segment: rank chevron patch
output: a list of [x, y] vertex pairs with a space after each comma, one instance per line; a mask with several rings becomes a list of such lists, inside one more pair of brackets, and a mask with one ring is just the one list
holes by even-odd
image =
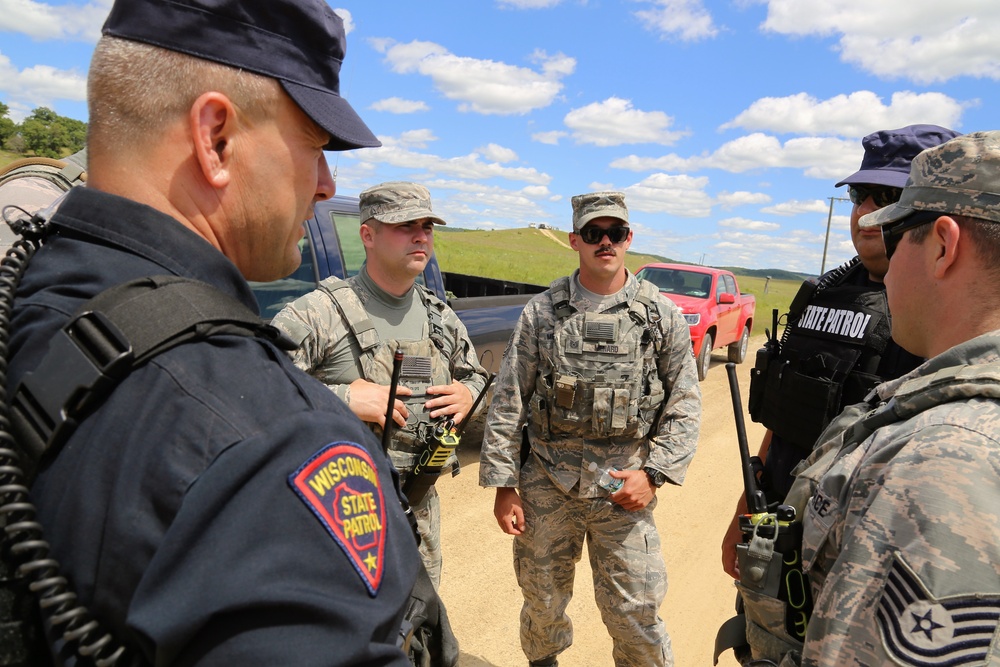
[[386, 530], [386, 514], [383, 494], [377, 471], [368, 452], [357, 444], [342, 442], [327, 445], [308, 460], [288, 478], [290, 486], [314, 514], [344, 552], [361, 578], [372, 597], [376, 596], [382, 580]]
[[937, 599], [932, 596], [916, 574], [897, 553], [894, 559], [876, 611], [876, 617], [883, 643], [889, 655], [899, 664], [921, 667], [973, 667], [987, 664], [993, 642], [1000, 644], [1000, 595], [968, 595]]

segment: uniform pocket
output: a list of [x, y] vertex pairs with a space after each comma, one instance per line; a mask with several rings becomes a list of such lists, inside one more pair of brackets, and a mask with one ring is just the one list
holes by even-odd
[[[783, 655], [792, 650], [801, 650], [804, 645], [786, 632], [785, 617], [786, 606], [783, 601], [754, 591], [737, 582], [737, 587], [743, 599], [747, 624], [747, 639], [755, 659], [767, 659], [779, 663]], [[800, 621], [805, 624], [805, 618]]]

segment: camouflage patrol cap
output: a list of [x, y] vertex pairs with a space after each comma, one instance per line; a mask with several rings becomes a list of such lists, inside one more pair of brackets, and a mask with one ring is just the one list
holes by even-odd
[[363, 223], [372, 218], [384, 223], [397, 224], [427, 218], [438, 224], [443, 225], [447, 223], [432, 212], [430, 192], [424, 186], [409, 182], [386, 182], [367, 189], [360, 194], [360, 218]]
[[858, 223], [861, 228], [877, 227], [903, 219], [918, 211], [926, 211], [965, 216], [1000, 223], [1000, 131], [988, 131], [963, 135], [920, 153], [913, 161], [909, 178], [898, 202], [862, 217]]
[[624, 201], [624, 193], [620, 192], [605, 191], [583, 194], [572, 197], [573, 217], [573, 226], [574, 232], [580, 230], [591, 220], [602, 217], [611, 217], [619, 219], [625, 223], [629, 222], [627, 208]]

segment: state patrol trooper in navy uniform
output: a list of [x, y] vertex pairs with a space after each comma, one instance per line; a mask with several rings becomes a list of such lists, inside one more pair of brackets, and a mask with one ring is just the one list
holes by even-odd
[[[173, 348], [134, 371], [80, 427], [38, 476], [31, 491], [52, 549], [80, 600], [145, 665], [409, 665], [396, 640], [419, 563], [414, 537], [400, 506], [396, 476], [373, 434], [320, 383], [295, 368], [282, 350], [257, 337], [220, 335]], [[274, 280], [292, 273], [299, 260], [298, 242], [315, 200], [331, 197], [336, 189], [323, 153], [380, 144], [338, 91], [345, 41], [343, 25], [324, 0], [175, 0], [117, 0], [105, 24], [89, 70], [89, 187], [71, 190], [50, 222], [51, 232], [24, 275], [13, 315], [8, 389], [37, 366], [53, 336], [83, 302], [113, 285], [149, 275], [171, 275], [197, 279], [257, 310], [247, 280]]]

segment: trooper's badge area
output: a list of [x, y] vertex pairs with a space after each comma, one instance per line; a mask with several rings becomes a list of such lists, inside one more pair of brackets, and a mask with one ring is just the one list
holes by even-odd
[[383, 575], [383, 561], [385, 546], [385, 528], [386, 514], [383, 494], [376, 469], [367, 451], [354, 443], [331, 443], [319, 451], [289, 477], [289, 484], [315, 515], [345, 553], [373, 597], [377, 594]]
[[972, 595], [935, 599], [898, 552], [893, 561], [876, 613], [877, 622], [887, 652], [898, 664], [919, 666], [958, 665], [970, 667], [987, 664], [991, 644], [1000, 640], [1000, 596], [980, 596]]

